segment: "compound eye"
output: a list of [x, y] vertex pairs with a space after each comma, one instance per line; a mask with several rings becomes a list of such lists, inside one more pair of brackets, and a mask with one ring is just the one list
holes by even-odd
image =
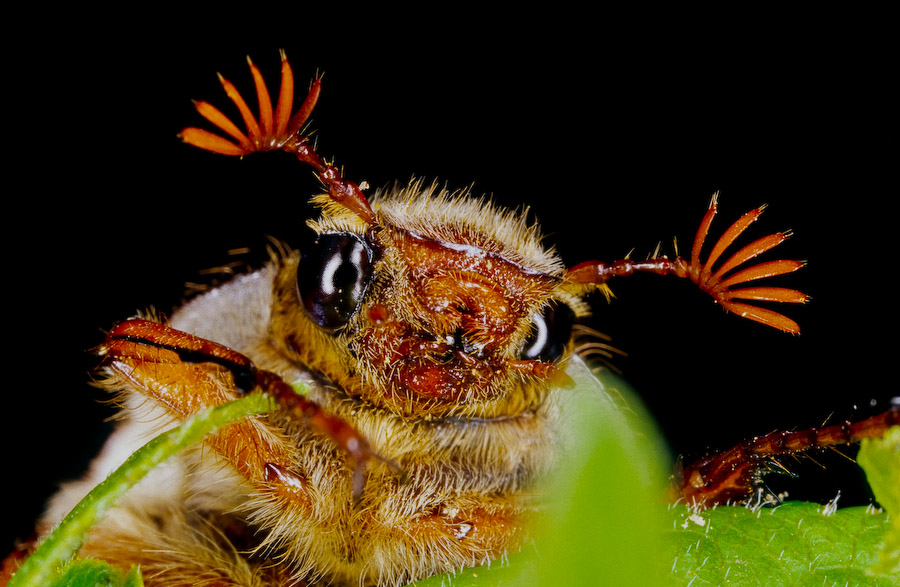
[[301, 248], [301, 257], [297, 277], [298, 292], [303, 306], [312, 321], [323, 328], [333, 331], [347, 324], [357, 310], [373, 275], [372, 251], [360, 236], [350, 233], [317, 235]]
[[563, 355], [570, 341], [575, 315], [571, 308], [564, 303], [551, 302], [542, 312], [534, 316], [532, 332], [525, 342], [521, 357], [526, 360], [538, 360], [544, 362], [555, 362]]

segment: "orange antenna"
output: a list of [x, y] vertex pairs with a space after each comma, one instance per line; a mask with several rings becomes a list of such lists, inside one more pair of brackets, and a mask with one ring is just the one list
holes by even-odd
[[782, 243], [791, 235], [785, 232], [776, 233], [760, 238], [742, 248], [728, 258], [713, 272], [713, 267], [725, 251], [762, 213], [764, 206], [748, 212], [730, 226], [714, 245], [706, 261], [702, 263], [700, 255], [713, 219], [717, 212], [717, 194], [715, 194], [699, 227], [692, 247], [690, 261], [678, 256], [672, 259], [662, 256], [643, 261], [619, 260], [609, 264], [595, 260], [578, 264], [567, 271], [566, 281], [573, 284], [602, 287], [611, 277], [644, 272], [688, 278], [728, 311], [789, 333], [799, 333], [800, 329], [796, 322], [776, 311], [735, 300], [789, 303], [805, 303], [810, 298], [798, 290], [768, 286], [759, 286], [731, 289], [736, 286], [760, 279], [794, 272], [803, 266], [803, 262], [792, 260], [778, 260], [765, 262], [734, 271], [752, 259]]
[[297, 112], [291, 116], [294, 88], [293, 73], [284, 51], [281, 51], [281, 84], [277, 103], [273, 110], [270, 95], [259, 69], [247, 58], [255, 84], [259, 108], [259, 118], [255, 117], [245, 101], [233, 84], [220, 75], [220, 80], [226, 93], [238, 108], [246, 130], [246, 134], [216, 107], [204, 101], [195, 101], [195, 107], [202, 116], [231, 137], [233, 141], [203, 129], [192, 127], [183, 129], [179, 136], [185, 143], [220, 154], [235, 156], [241, 156], [260, 151], [282, 150], [296, 155], [299, 160], [312, 166], [320, 179], [328, 188], [330, 197], [350, 210], [368, 224], [375, 224], [375, 215], [367, 199], [357, 184], [342, 178], [339, 170], [334, 166], [325, 162], [310, 143], [309, 137], [300, 132], [317, 103], [321, 88], [321, 78], [314, 79], [307, 95]]

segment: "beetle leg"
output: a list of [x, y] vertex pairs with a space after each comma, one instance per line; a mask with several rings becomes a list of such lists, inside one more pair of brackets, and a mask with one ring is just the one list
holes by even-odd
[[701, 459], [684, 468], [677, 477], [675, 491], [688, 505], [708, 507], [734, 502], [741, 502], [751, 498], [762, 476], [776, 457], [796, 454], [811, 450], [828, 448], [855, 443], [865, 438], [881, 437], [890, 427], [900, 425], [900, 404], [883, 413], [858, 422], [846, 421], [835, 425], [792, 432], [775, 432], [746, 441], [724, 452]]
[[[327, 414], [315, 403], [300, 395], [277, 374], [257, 368], [248, 357], [229, 348], [155, 322], [143, 320], [129, 320], [114, 327], [107, 337], [102, 351], [106, 364], [145, 394], [162, 404], [180, 420], [205, 407], [219, 404], [256, 389], [268, 394], [294, 419], [303, 422], [313, 430], [333, 440], [349, 457], [354, 474], [353, 491], [358, 496], [362, 489], [366, 465], [374, 455], [367, 441], [351, 426], [341, 419]], [[286, 470], [291, 460], [282, 444], [274, 441], [257, 421], [234, 423], [209, 440], [218, 452], [227, 458], [248, 479], [258, 483], [272, 480], [272, 469]], [[221, 386], [222, 369], [231, 374], [234, 387]], [[235, 442], [239, 435], [245, 437], [247, 442]]]

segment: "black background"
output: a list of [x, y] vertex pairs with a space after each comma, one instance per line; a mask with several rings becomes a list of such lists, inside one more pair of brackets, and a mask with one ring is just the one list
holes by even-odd
[[[721, 191], [722, 216], [712, 230], [716, 236], [741, 213], [764, 202], [771, 206], [752, 230], [754, 237], [789, 228], [796, 234], [778, 253], [810, 261], [800, 274], [778, 280], [813, 295], [810, 305], [785, 309], [805, 330], [801, 336], [788, 336], [724, 313], [684, 280], [641, 275], [611, 283], [617, 297], [610, 306], [597, 298], [594, 323], [630, 356], [617, 362], [657, 418], [675, 454], [695, 455], [776, 429], [799, 428], [877, 413], [897, 391], [893, 377], [896, 165], [896, 106], [888, 88], [887, 47], [868, 18], [833, 17], [826, 25], [773, 18], [745, 28], [726, 18], [709, 28], [613, 17], [573, 29], [577, 16], [524, 29], [498, 22], [441, 31], [433, 19], [413, 29], [350, 28], [336, 15], [305, 21], [288, 34], [272, 33], [261, 43], [243, 39], [259, 23], [248, 15], [243, 28], [175, 21], [140, 33], [75, 28], [20, 51], [9, 85], [16, 122], [6, 143], [12, 145], [6, 210], [7, 370], [5, 434], [8, 518], [3, 545], [29, 533], [32, 521], [60, 479], [76, 477], [101, 444], [110, 408], [99, 403], [105, 396], [86, 385], [104, 329], [150, 305], [167, 313], [182, 300], [185, 282], [198, 280], [198, 270], [225, 262], [230, 248], [249, 246], [263, 260], [267, 234], [289, 241], [310, 214], [305, 200], [319, 188], [309, 169], [284, 154], [258, 155], [241, 160], [208, 154], [181, 144], [174, 135], [183, 127], [202, 123], [189, 99], [205, 99], [233, 113], [214, 75], [219, 70], [255, 102], [244, 55], [249, 54], [277, 88], [279, 47], [286, 49], [301, 89], [317, 70], [325, 72], [323, 95], [313, 118], [321, 153], [344, 167], [346, 177], [377, 187], [418, 175], [490, 195], [504, 206], [528, 205], [567, 262], [646, 255], [661, 241], [668, 252], [675, 235], [686, 251], [712, 192]], [[771, 482], [796, 498], [828, 500], [840, 489], [843, 503], [868, 503], [863, 483], [844, 459], [821, 455], [824, 470], [808, 461], [788, 464], [802, 474], [803, 483]]]

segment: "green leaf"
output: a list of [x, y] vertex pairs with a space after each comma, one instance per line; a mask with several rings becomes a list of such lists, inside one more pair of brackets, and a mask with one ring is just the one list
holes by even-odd
[[819, 504], [800, 502], [788, 502], [779, 507], [752, 509], [739, 506], [723, 507], [696, 513], [683, 506], [672, 509], [672, 534], [676, 547], [676, 556], [672, 565], [672, 573], [679, 583], [694, 587], [726, 584], [768, 586], [772, 585], [823, 586], [865, 585], [880, 586], [896, 585], [899, 577], [888, 575], [876, 576], [869, 571], [878, 560], [878, 552], [890, 522], [885, 514], [872, 508], [856, 507], [836, 510]]
[[865, 471], [867, 478], [875, 496], [881, 506], [896, 517], [900, 522], [900, 426], [892, 428], [883, 438], [867, 439], [862, 441], [858, 457], [858, 461]]
[[143, 581], [138, 567], [133, 567], [127, 576], [123, 576], [120, 570], [103, 561], [91, 559], [82, 559], [71, 562], [63, 567], [47, 587], [143, 587]]
[[607, 374], [601, 384], [583, 364], [570, 366], [568, 372], [576, 381], [578, 386], [570, 407], [572, 432], [576, 440], [574, 449], [567, 451], [559, 473], [550, 485], [550, 494], [555, 497], [549, 514], [537, 528], [537, 545], [542, 558], [535, 585], [635, 585], [648, 586], [664, 584], [667, 549], [663, 541], [663, 501], [670, 462], [659, 435], [639, 400], [623, 382]]
[[884, 546], [879, 555], [879, 562], [875, 569], [881, 572], [891, 572], [900, 574], [900, 427], [893, 427], [883, 438], [863, 440], [858, 457], [858, 461], [865, 471], [870, 485], [877, 500], [890, 515], [891, 523], [885, 535]]
[[750, 509], [736, 506], [695, 513], [684, 507], [672, 508], [673, 535], [677, 546], [677, 555], [672, 567], [673, 574], [684, 586], [718, 585], [727, 581], [741, 585], [798, 585], [821, 586], [868, 585], [879, 586], [900, 585], [900, 439], [900, 428], [894, 428], [883, 438], [863, 441], [858, 460], [864, 468], [877, 499], [891, 514], [872, 508], [856, 507], [836, 510], [832, 507], [800, 502], [789, 502], [777, 508]]

